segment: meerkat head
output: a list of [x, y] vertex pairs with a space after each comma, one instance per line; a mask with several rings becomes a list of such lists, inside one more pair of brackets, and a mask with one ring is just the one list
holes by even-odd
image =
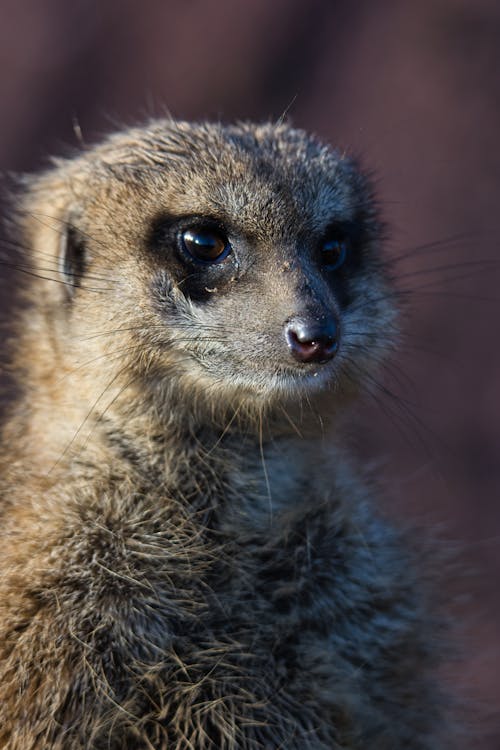
[[[118, 134], [73, 160], [56, 162], [56, 168], [34, 181], [26, 202], [27, 230], [39, 276], [37, 301], [50, 325], [57, 327], [60, 358], [103, 354], [102, 368], [132, 368], [157, 384], [177, 381], [198, 394], [218, 394], [227, 399], [242, 393], [262, 401], [289, 398], [362, 382], [393, 338], [393, 311], [379, 254], [379, 224], [369, 183], [350, 159], [330, 149], [302, 131], [283, 125], [199, 125], [159, 121]], [[45, 265], [59, 274], [39, 272]]]

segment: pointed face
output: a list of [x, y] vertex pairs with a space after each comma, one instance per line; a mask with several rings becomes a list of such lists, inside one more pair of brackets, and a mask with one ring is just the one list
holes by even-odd
[[[283, 126], [202, 126], [161, 122], [114, 137], [82, 159], [59, 168], [63, 184], [72, 183], [71, 205], [65, 207], [62, 220], [68, 226], [59, 249], [61, 274], [70, 291], [64, 315], [85, 334], [111, 327], [126, 333], [134, 348], [134, 363], [155, 373], [155, 379], [182, 378], [204, 390], [253, 393], [266, 399], [314, 392], [328, 387], [363, 381], [391, 342], [394, 316], [378, 251], [379, 227], [368, 183], [352, 162], [299, 131]], [[92, 297], [91, 285], [107, 287], [105, 294]]]

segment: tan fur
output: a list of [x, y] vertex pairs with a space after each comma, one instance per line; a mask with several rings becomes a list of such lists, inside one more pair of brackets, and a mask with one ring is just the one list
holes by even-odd
[[[0, 610], [0, 747], [6, 750], [185, 750], [261, 748], [361, 750], [438, 749], [445, 718], [432, 674], [439, 650], [435, 618], [429, 609], [430, 585], [423, 572], [419, 579], [411, 545], [375, 515], [367, 488], [341, 441], [341, 413], [360, 387], [371, 388], [373, 377], [395, 339], [394, 312], [385, 267], [379, 256], [380, 227], [369, 184], [353, 163], [300, 131], [281, 125], [228, 127], [158, 121], [117, 135], [31, 180], [17, 205], [18, 235], [29, 252], [28, 308], [19, 323], [16, 362], [23, 394], [3, 432]], [[188, 273], [164, 237], [164, 224], [185, 216], [212, 217], [231, 228], [233, 266], [207, 269], [207, 282], [190, 291], [197, 268]], [[340, 348], [333, 361], [306, 368], [291, 360], [282, 335], [286, 319], [320, 304], [335, 313], [342, 325]], [[316, 249], [330, 222], [359, 223], [363, 237], [351, 251], [360, 255], [343, 281], [346, 300], [318, 264]], [[77, 269], [80, 247], [85, 269]]]

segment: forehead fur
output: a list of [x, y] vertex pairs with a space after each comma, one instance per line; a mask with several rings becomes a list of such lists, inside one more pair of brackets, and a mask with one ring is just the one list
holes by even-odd
[[284, 237], [292, 224], [296, 230], [321, 232], [330, 222], [352, 219], [357, 212], [367, 213], [371, 206], [369, 188], [353, 162], [302, 131], [283, 124], [242, 124], [230, 126], [210, 123], [194, 124], [163, 119], [113, 136], [75, 160], [56, 162], [60, 174], [79, 184], [89, 200], [89, 193], [101, 193], [115, 183], [114, 197], [119, 198], [119, 186], [134, 185], [136, 200], [143, 196], [160, 211], [168, 211], [178, 215], [205, 214], [236, 221], [256, 236], [269, 231], [269, 224]]

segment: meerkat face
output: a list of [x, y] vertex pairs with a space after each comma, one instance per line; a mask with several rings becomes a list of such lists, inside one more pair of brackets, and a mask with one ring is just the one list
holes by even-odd
[[[354, 163], [301, 132], [282, 126], [223, 126], [160, 122], [114, 137], [66, 170], [64, 185], [72, 184], [73, 208], [61, 254], [62, 271], [72, 290], [65, 313], [88, 331], [113, 324], [115, 331], [125, 330], [136, 347], [133, 358], [145, 362], [158, 378], [181, 377], [207, 390], [244, 391], [267, 398], [297, 395], [364, 380], [393, 339], [393, 311], [378, 253], [379, 226], [369, 185]], [[106, 294], [97, 297], [91, 310], [88, 289], [94, 279], [108, 279]]]

